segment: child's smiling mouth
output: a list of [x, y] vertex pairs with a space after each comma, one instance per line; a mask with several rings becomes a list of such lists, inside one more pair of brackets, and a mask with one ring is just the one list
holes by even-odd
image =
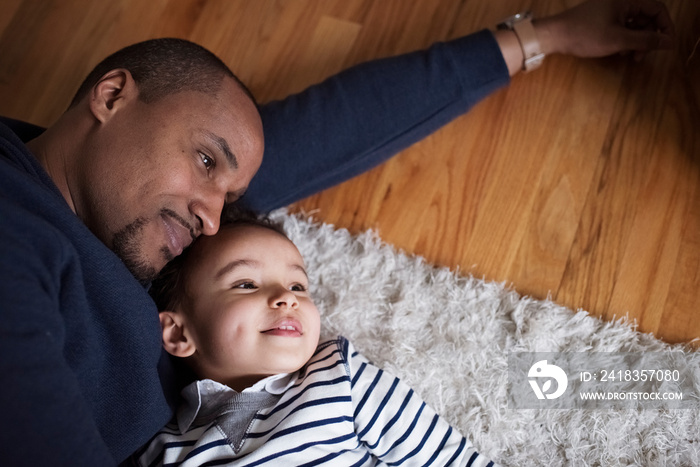
[[262, 331], [262, 333], [270, 335], [288, 337], [299, 337], [303, 335], [303, 329], [301, 325], [298, 321], [291, 319], [287, 318], [275, 324], [269, 329]]

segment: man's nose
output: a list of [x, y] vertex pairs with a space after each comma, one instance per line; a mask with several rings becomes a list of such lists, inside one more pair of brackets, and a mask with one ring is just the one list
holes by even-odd
[[225, 194], [222, 190], [210, 189], [197, 199], [192, 201], [190, 206], [190, 210], [197, 219], [202, 234], [207, 235], [213, 235], [218, 232], [220, 225], [220, 220], [225, 200]]

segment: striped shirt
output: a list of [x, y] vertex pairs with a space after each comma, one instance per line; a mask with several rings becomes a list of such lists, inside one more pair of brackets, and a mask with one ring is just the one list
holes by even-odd
[[479, 455], [468, 441], [430, 408], [415, 392], [393, 376], [376, 367], [356, 351], [344, 337], [321, 343], [305, 367], [293, 374], [268, 378], [253, 388], [265, 388], [262, 392], [236, 392], [224, 385], [208, 380], [194, 382], [183, 391], [186, 402], [178, 411], [176, 419], [157, 434], [138, 457], [142, 466], [173, 466], [236, 465], [247, 466], [330, 465], [334, 466], [407, 465], [434, 465], [489, 466], [494, 464]]

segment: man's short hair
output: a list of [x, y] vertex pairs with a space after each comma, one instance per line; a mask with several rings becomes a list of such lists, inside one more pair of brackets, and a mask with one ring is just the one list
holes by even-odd
[[146, 103], [152, 103], [168, 95], [184, 91], [198, 91], [213, 95], [219, 90], [224, 77], [229, 77], [235, 80], [254, 103], [256, 101], [248, 89], [218, 57], [203, 47], [187, 40], [172, 38], [160, 38], [137, 43], [124, 48], [107, 57], [94, 68], [83, 82], [72, 100], [70, 107], [74, 106], [83, 99], [105, 74], [114, 69], [124, 68], [130, 72], [139, 89], [139, 99]]
[[[196, 239], [195, 242], [167, 264], [152, 283], [148, 292], [154, 300], [159, 311], [174, 311], [181, 303], [185, 293], [184, 289], [187, 274], [186, 270], [187, 262], [193, 247], [197, 243]], [[265, 216], [261, 216], [236, 204], [232, 204], [224, 207], [221, 218], [220, 230], [243, 226], [255, 226], [269, 229], [278, 233], [288, 239], [288, 237], [281, 224], [275, 222]]]

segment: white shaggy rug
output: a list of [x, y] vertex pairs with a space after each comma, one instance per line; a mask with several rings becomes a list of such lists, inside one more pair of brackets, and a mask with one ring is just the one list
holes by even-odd
[[370, 232], [357, 236], [279, 210], [272, 217], [281, 221], [307, 262], [314, 298], [322, 314], [323, 333], [327, 336], [341, 334], [349, 338], [361, 353], [411, 385], [426, 401], [470, 439], [480, 451], [505, 466], [700, 466], [700, 404], [693, 409], [556, 410], [542, 409], [515, 410], [507, 407], [508, 355], [514, 352], [686, 352], [695, 387], [700, 387], [699, 355], [639, 333], [627, 322], [605, 322], [546, 301], [522, 297], [499, 284], [490, 283], [427, 264], [423, 259], [399, 252]]

